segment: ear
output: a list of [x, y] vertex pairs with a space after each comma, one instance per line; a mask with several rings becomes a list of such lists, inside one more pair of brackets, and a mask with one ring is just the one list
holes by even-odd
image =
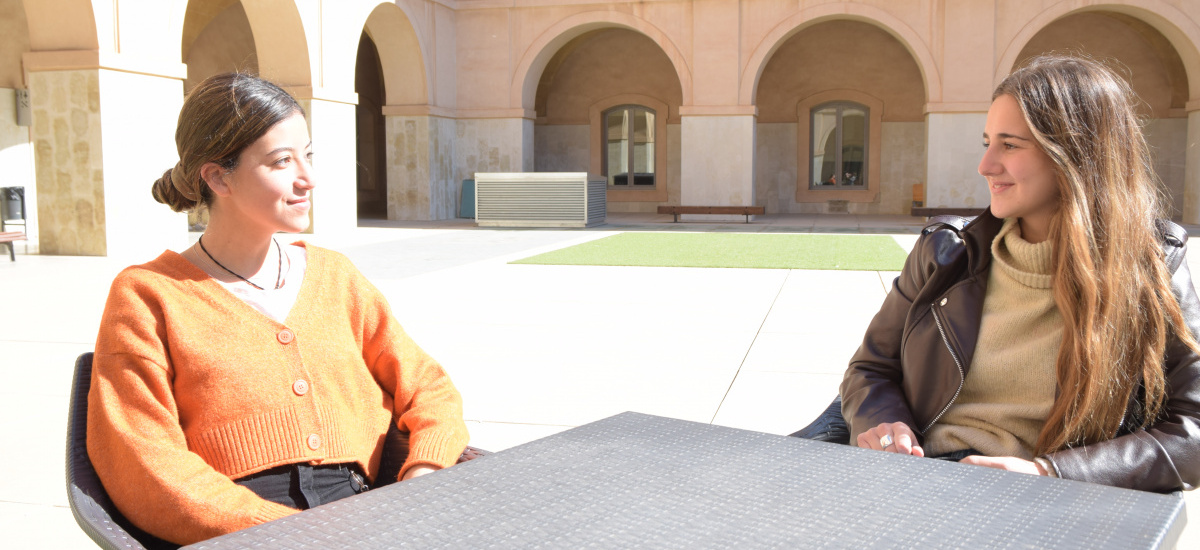
[[213, 161], [203, 164], [200, 170], [200, 175], [202, 179], [208, 186], [215, 196], [224, 197], [230, 195], [230, 189], [225, 177], [228, 171]]

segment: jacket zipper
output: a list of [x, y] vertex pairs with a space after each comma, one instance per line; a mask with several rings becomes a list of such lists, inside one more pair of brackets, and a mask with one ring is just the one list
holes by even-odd
[[965, 380], [965, 374], [960, 359], [948, 340], [937, 310], [937, 303], [931, 304], [931, 311], [940, 335], [945, 345], [956, 365], [960, 374], [960, 382], [952, 398], [938, 414], [935, 418], [931, 421], [921, 430], [923, 434], [929, 430], [948, 410], [960, 393], [963, 387]]

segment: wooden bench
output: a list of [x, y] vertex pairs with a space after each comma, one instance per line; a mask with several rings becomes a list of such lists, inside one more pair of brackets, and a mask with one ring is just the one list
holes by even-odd
[[25, 240], [26, 236], [23, 232], [15, 231], [10, 232], [0, 232], [0, 243], [7, 244], [10, 252], [10, 257], [11, 261], [15, 261], [15, 246], [14, 241], [19, 240]]
[[673, 214], [675, 223], [679, 222], [679, 214], [708, 214], [731, 215], [744, 215], [746, 219], [745, 223], [749, 223], [749, 216], [754, 215], [761, 215], [765, 214], [765, 207], [757, 206], [657, 206], [657, 214]]
[[911, 208], [911, 215], [929, 218], [942, 215], [952, 215], [968, 217], [975, 217], [980, 215], [984, 212], [985, 208], [947, 207], [938, 208], [932, 207], [914, 207]]

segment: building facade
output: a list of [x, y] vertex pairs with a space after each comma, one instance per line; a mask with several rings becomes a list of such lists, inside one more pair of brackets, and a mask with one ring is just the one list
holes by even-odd
[[149, 185], [176, 161], [173, 129], [185, 92], [208, 75], [233, 70], [255, 72], [288, 88], [307, 109], [321, 183], [313, 193], [313, 231], [324, 232], [354, 227], [360, 217], [429, 221], [457, 216], [461, 181], [477, 172], [584, 171], [607, 176], [609, 212], [652, 212], [660, 204], [761, 205], [770, 213], [908, 214], [915, 184], [921, 184], [927, 206], [983, 207], [989, 197], [977, 170], [984, 121], [994, 86], [1025, 59], [1046, 52], [1083, 53], [1117, 67], [1138, 92], [1156, 167], [1178, 220], [1200, 224], [1200, 2], [1189, 0], [657, 0], [635, 1], [499, 0], [0, 0], [0, 106], [0, 144], [5, 186], [25, 186], [32, 249], [51, 254], [148, 256], [184, 242], [188, 220], [153, 202]]

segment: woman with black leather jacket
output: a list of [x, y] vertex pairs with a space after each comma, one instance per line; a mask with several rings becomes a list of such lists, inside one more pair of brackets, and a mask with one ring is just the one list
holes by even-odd
[[1184, 261], [1186, 233], [1173, 223], [1156, 221], [1164, 210], [1128, 85], [1102, 64], [1084, 58], [1039, 57], [1005, 79], [995, 91], [983, 134], [984, 152], [978, 171], [988, 180], [991, 208], [964, 228], [936, 223], [923, 233], [848, 368], [841, 387], [842, 411], [856, 446], [896, 453], [957, 459], [969, 464], [1154, 491], [1193, 489], [1200, 479], [1200, 304]]

